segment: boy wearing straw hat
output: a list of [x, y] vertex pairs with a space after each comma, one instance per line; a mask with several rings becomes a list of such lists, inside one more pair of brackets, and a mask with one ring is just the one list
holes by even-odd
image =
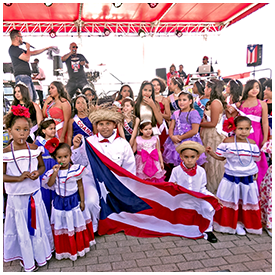
[[[134, 175], [136, 174], [136, 167], [135, 158], [130, 144], [124, 139], [120, 137], [116, 129], [117, 125], [123, 122], [123, 115], [115, 110], [117, 108], [103, 107], [89, 114], [89, 119], [98, 132], [97, 134], [89, 137], [86, 140], [91, 144], [99, 151], [111, 160]], [[84, 139], [80, 133], [73, 138], [72, 158], [71, 156], [72, 162], [86, 166], [89, 172], [83, 179], [84, 190], [86, 195], [85, 196], [85, 203], [90, 210], [93, 220], [94, 231], [97, 231], [98, 222], [100, 209], [98, 193], [96, 189], [92, 171], [86, 152], [84, 143]]]
[[[175, 148], [179, 154], [182, 161], [177, 167], [173, 168], [169, 181], [179, 185], [189, 190], [202, 193], [202, 194], [206, 195], [215, 196], [206, 189], [207, 180], [205, 171], [202, 167], [198, 166], [196, 162], [200, 156], [205, 150], [204, 146], [203, 146], [197, 142], [191, 141], [185, 141]], [[208, 206], [212, 208], [211, 210], [213, 214], [212, 219], [208, 228], [205, 232], [205, 237], [209, 242], [213, 243], [217, 242], [217, 237], [212, 233], [213, 228], [212, 225], [213, 223], [214, 209], [212, 206]]]

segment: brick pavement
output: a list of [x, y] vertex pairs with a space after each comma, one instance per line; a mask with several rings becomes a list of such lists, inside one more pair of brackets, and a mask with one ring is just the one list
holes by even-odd
[[[48, 262], [46, 266], [39, 268], [38, 272], [124, 272], [170, 272], [174, 271], [193, 272], [216, 272], [220, 271], [241, 272], [272, 272], [272, 240], [265, 231], [261, 236], [249, 234], [243, 236], [215, 233], [218, 239], [218, 243], [212, 244], [203, 239], [193, 240], [180, 237], [142, 238], [127, 236], [122, 233], [112, 235], [96, 237], [96, 244], [89, 253], [73, 262], [69, 260], [63, 260], [59, 261], [53, 258]], [[19, 266], [19, 261], [8, 262], [3, 264], [3, 272], [21, 272], [24, 270]]]

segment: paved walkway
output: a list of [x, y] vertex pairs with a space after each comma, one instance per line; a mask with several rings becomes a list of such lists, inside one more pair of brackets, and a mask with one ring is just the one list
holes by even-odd
[[[251, 272], [272, 272], [272, 240], [264, 230], [262, 236], [249, 234], [245, 236], [232, 235], [219, 233], [215, 233], [218, 239], [218, 243], [212, 244], [203, 239], [195, 240], [178, 237], [144, 238], [139, 238], [127, 236], [123, 233], [96, 237], [97, 244], [83, 258], [79, 258], [74, 262], [67, 260], [63, 260], [59, 261], [53, 258], [48, 262], [46, 266], [39, 268], [38, 272], [146, 272], [169, 272], [176, 271], [191, 272], [195, 271], [202, 272]], [[3, 264], [3, 272], [21, 272], [24, 270], [20, 266], [18, 261], [8, 262]]]

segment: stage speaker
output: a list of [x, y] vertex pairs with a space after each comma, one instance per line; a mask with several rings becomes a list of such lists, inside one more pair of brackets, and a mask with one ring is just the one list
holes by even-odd
[[61, 56], [57, 56], [59, 55], [55, 56], [54, 55], [53, 66], [53, 74], [54, 76], [58, 76], [60, 75], [60, 71], [63, 67], [63, 64], [61, 60]]
[[157, 76], [163, 79], [167, 82], [166, 69], [167, 68], [160, 68], [156, 69], [156, 76]]
[[262, 64], [262, 53], [263, 45], [258, 44], [254, 44], [252, 45], [248, 45], [247, 48], [247, 56], [246, 60], [247, 66], [258, 66]]

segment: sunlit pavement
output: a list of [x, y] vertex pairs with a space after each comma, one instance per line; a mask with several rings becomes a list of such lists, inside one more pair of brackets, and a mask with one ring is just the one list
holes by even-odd
[[[195, 240], [178, 237], [144, 238], [131, 237], [121, 233], [96, 237], [97, 244], [83, 257], [78, 259], [74, 262], [70, 260], [57, 260], [53, 257], [45, 266], [39, 268], [38, 272], [167, 272], [178, 271], [191, 272], [195, 271], [202, 272], [272, 272], [272, 239], [264, 230], [262, 235], [247, 234], [246, 236], [242, 236], [225, 234], [214, 232], [218, 239], [218, 243], [210, 243], [206, 240], [202, 239]], [[24, 272], [18, 261], [3, 263], [3, 272]]]

